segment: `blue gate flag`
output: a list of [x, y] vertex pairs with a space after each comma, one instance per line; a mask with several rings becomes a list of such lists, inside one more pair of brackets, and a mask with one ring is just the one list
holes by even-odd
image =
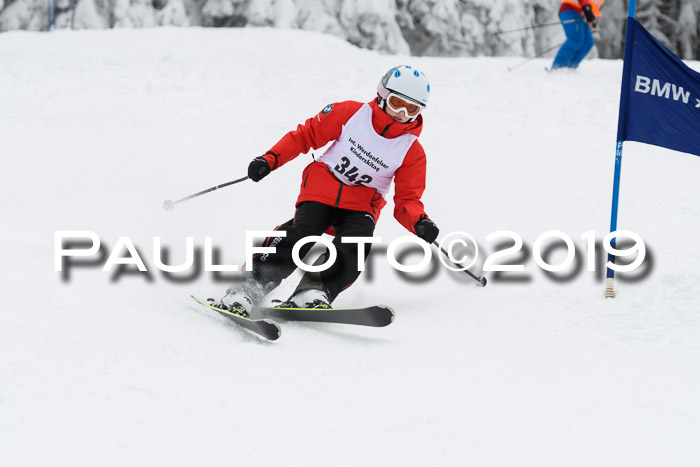
[[628, 17], [624, 59], [624, 64], [617, 137], [618, 141], [635, 141], [663, 147], [700, 156], [700, 74], [687, 66], [632, 17]]

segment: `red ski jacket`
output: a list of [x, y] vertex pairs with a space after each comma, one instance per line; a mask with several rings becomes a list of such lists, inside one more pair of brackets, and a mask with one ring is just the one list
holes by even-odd
[[[274, 171], [302, 153], [307, 153], [311, 148], [318, 149], [339, 138], [344, 125], [363, 106], [361, 102], [345, 101], [330, 105], [316, 115], [288, 133], [263, 156]], [[359, 185], [348, 185], [341, 182], [332, 172], [325, 163], [316, 161], [308, 165], [303, 172], [301, 188], [296, 204], [306, 201], [314, 201], [341, 208], [369, 212], [377, 221], [382, 208], [386, 205], [386, 201], [375, 188]], [[414, 226], [421, 218], [428, 217], [420, 200], [425, 188], [426, 166], [426, 156], [420, 144], [416, 139], [408, 150], [402, 164], [394, 173], [394, 217], [410, 232], [415, 233]], [[369, 103], [372, 109], [372, 125], [377, 134], [390, 139], [409, 133], [419, 136], [422, 129], [422, 115], [413, 122], [404, 124], [396, 122], [378, 106], [375, 100]]]

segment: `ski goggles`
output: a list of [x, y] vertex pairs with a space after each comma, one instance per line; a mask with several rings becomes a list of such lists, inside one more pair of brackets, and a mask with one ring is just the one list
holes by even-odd
[[415, 117], [423, 110], [423, 106], [413, 101], [398, 94], [391, 92], [387, 97], [386, 101], [389, 106], [394, 112], [398, 112], [404, 110], [409, 117]]

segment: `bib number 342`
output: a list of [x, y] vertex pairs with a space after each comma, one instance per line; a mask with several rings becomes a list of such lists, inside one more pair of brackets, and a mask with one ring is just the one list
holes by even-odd
[[335, 166], [334, 170], [338, 173], [342, 175], [352, 183], [358, 185], [366, 185], [372, 181], [372, 177], [365, 174], [359, 175], [359, 169], [355, 166], [350, 167], [351, 161], [346, 157], [342, 157], [341, 161], [342, 163]]

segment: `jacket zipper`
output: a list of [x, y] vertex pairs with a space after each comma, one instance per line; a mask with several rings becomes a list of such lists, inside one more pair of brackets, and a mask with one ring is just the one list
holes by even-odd
[[339, 184], [339, 188], [337, 197], [335, 207], [339, 207], [340, 200], [343, 187], [343, 183], [341, 181]]
[[389, 123], [382, 132], [381, 135], [382, 137], [385, 136], [389, 129], [392, 123]]

